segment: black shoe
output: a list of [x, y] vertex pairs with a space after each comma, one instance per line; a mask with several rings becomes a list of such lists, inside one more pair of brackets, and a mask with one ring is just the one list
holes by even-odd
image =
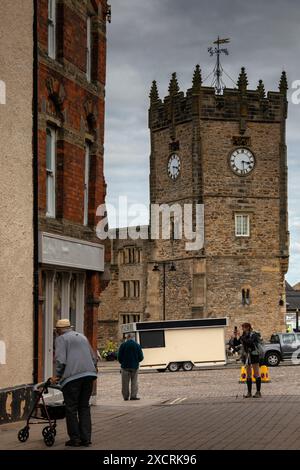
[[88, 446], [92, 445], [92, 442], [90, 441], [81, 441], [80, 444], [80, 446], [86, 447], [90, 447]]
[[81, 444], [79, 440], [78, 441], [76, 440], [70, 440], [66, 442], [65, 445], [65, 446], [72, 447], [80, 447]]
[[124, 398], [124, 401], [128, 401], [128, 398]]
[[140, 398], [136, 397], [131, 397], [130, 400], [135, 400], [133, 401], [137, 400], [140, 400]]

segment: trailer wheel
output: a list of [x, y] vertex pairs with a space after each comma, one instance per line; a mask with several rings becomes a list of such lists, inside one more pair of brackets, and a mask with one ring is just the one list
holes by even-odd
[[168, 368], [170, 372], [176, 372], [178, 371], [180, 366], [179, 365], [179, 364], [175, 362], [171, 362], [170, 364], [169, 362]]
[[193, 368], [193, 363], [189, 361], [188, 362], [184, 362], [182, 365], [183, 370], [186, 371], [191, 371]]

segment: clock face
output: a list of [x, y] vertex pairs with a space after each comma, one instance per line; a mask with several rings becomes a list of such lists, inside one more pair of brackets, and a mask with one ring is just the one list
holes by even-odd
[[234, 173], [240, 176], [245, 176], [251, 173], [255, 166], [255, 158], [251, 151], [246, 148], [237, 148], [230, 156], [230, 167]]
[[169, 158], [168, 165], [168, 173], [169, 177], [173, 180], [176, 180], [180, 173], [181, 165], [180, 159], [178, 155], [174, 154]]

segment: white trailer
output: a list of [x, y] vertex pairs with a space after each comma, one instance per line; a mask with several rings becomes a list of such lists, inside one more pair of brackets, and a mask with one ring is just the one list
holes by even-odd
[[205, 319], [170, 320], [166, 321], [144, 322], [126, 324], [122, 325], [122, 334], [134, 333], [136, 341], [141, 345], [144, 355], [144, 359], [140, 365], [140, 369], [155, 369], [159, 371], [164, 371], [167, 369], [174, 372], [182, 368], [186, 371], [192, 370], [193, 366], [203, 366], [222, 365], [226, 364], [225, 329], [228, 323], [226, 318], [204, 318]]

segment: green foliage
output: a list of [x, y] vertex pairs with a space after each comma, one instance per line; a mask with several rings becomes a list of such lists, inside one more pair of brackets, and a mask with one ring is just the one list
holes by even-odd
[[116, 359], [117, 357], [118, 347], [117, 349], [117, 344], [112, 341], [108, 341], [105, 348], [100, 353], [102, 358], [106, 359], [110, 357]]

